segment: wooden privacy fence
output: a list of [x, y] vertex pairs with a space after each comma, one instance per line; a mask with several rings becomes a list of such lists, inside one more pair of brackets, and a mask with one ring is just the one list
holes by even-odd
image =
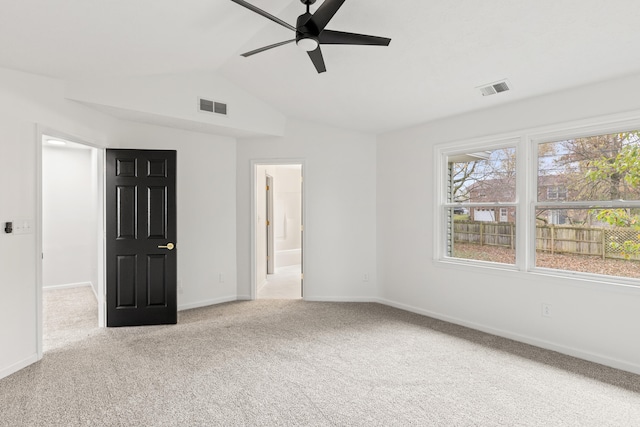
[[[604, 258], [619, 258], [624, 259], [625, 255], [622, 250], [611, 245], [614, 242], [622, 245], [625, 241], [640, 242], [640, 232], [632, 228], [624, 228], [620, 227], [612, 228], [557, 225], [536, 225], [536, 250], [553, 253], [564, 253], [597, 256]], [[510, 248], [515, 248], [515, 224], [506, 222], [458, 221], [454, 221], [454, 242], [493, 246], [500, 246]], [[640, 255], [630, 255], [631, 259], [640, 260]]]

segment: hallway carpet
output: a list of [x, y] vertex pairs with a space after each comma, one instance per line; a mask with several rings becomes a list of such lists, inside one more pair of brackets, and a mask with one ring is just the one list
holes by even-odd
[[178, 325], [104, 329], [86, 328], [87, 316], [96, 319], [95, 311], [65, 307], [67, 315], [48, 317], [49, 321], [62, 323], [48, 325], [52, 340], [43, 360], [0, 381], [0, 426], [492, 426], [640, 426], [640, 376], [373, 303], [323, 303], [294, 300], [265, 300], [228, 303], [179, 313]]
[[302, 294], [301, 285], [301, 264], [276, 268], [276, 274], [267, 275], [267, 280], [263, 286], [258, 289], [258, 299], [300, 299]]

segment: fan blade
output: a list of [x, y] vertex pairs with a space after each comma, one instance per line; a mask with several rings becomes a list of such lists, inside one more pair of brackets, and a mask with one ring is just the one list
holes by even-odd
[[318, 40], [320, 44], [331, 44], [354, 45], [371, 45], [388, 46], [391, 40], [392, 39], [381, 37], [336, 31], [328, 30], [324, 30], [319, 36]]
[[319, 7], [310, 19], [310, 21], [314, 23], [320, 33], [332, 18], [338, 10], [341, 7], [345, 0], [325, 0], [323, 4]]
[[296, 28], [291, 25], [272, 15], [245, 1], [241, 0], [230, 0], [250, 10], [287, 28], [293, 31], [296, 31]]
[[322, 73], [326, 71], [326, 69], [322, 53], [320, 47], [318, 46], [315, 50], [311, 51], [308, 51], [308, 54], [316, 69], [318, 73]]
[[246, 57], [262, 52], [267, 50], [287, 44], [295, 41], [295, 39], [291, 39], [293, 40], [289, 40], [277, 43], [270, 45], [241, 54], [241, 56]]

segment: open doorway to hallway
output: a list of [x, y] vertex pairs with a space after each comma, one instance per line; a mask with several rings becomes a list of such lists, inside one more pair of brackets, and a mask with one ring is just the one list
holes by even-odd
[[40, 258], [41, 306], [39, 341], [39, 352], [52, 350], [52, 343], [58, 342], [68, 333], [67, 329], [77, 327], [78, 319], [75, 311], [69, 309], [69, 303], [85, 312], [83, 319], [92, 319], [89, 326], [96, 327], [100, 324], [99, 305], [103, 275], [102, 252], [102, 186], [101, 171], [102, 151], [96, 148], [66, 139], [43, 134], [41, 144], [40, 220], [41, 224], [40, 242], [41, 254]]
[[256, 231], [255, 235], [256, 261], [256, 299], [298, 299], [303, 297], [303, 265], [302, 256], [303, 252], [302, 185], [302, 164], [256, 164], [256, 180]]

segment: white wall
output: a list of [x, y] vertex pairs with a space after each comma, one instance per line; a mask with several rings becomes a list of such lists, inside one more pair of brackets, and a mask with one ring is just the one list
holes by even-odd
[[[377, 156], [377, 193], [378, 279], [381, 284], [381, 302], [452, 321], [624, 369], [640, 373], [640, 340], [636, 339], [640, 322], [640, 288], [613, 287], [591, 282], [514, 272], [501, 274], [488, 269], [448, 267], [433, 262], [434, 232], [434, 187], [432, 183], [433, 145], [472, 138], [546, 126], [610, 114], [640, 109], [640, 75], [533, 99], [483, 111], [442, 120], [379, 136]], [[552, 304], [553, 318], [542, 318], [541, 303]]]
[[[286, 128], [284, 137], [239, 139], [237, 151], [237, 220], [238, 297], [249, 298], [251, 291], [251, 161], [269, 159], [304, 159], [305, 199], [304, 286], [305, 300], [370, 300], [376, 297], [375, 177], [376, 171], [375, 161], [376, 149], [374, 136], [322, 126], [310, 123], [290, 120]], [[369, 275], [369, 282], [362, 281], [365, 273]]]
[[[62, 84], [55, 80], [4, 69], [0, 69], [0, 154], [0, 222], [10, 221], [17, 218], [36, 219], [36, 185], [37, 167], [36, 144], [40, 144], [37, 134], [36, 124], [78, 136], [85, 140], [97, 143], [106, 143], [108, 130], [115, 124], [113, 120], [70, 101], [64, 100]], [[3, 294], [0, 300], [0, 377], [5, 376], [37, 360], [36, 283], [36, 234], [7, 235], [0, 229], [0, 288]]]
[[93, 148], [73, 148], [53, 146], [44, 143], [42, 150], [42, 220], [43, 232], [42, 236], [43, 246], [43, 288], [74, 284], [91, 284], [96, 294], [98, 282], [97, 261], [98, 257], [97, 248], [97, 185], [95, 174]]
[[[65, 94], [68, 98], [99, 107], [107, 107], [111, 112], [130, 115], [137, 121], [155, 123], [163, 123], [174, 127], [194, 130], [213, 131], [224, 135], [253, 134], [282, 135], [286, 118], [279, 112], [222, 77], [210, 72], [193, 72], [191, 73], [99, 78], [68, 82]], [[212, 114], [199, 111], [198, 97], [227, 104], [227, 115]]]
[[236, 299], [236, 205], [235, 164], [236, 146], [233, 138], [143, 124], [121, 122], [118, 133], [118, 143], [121, 148], [160, 149], [177, 150], [177, 224], [178, 240], [176, 244], [178, 264], [178, 308], [182, 310]]

